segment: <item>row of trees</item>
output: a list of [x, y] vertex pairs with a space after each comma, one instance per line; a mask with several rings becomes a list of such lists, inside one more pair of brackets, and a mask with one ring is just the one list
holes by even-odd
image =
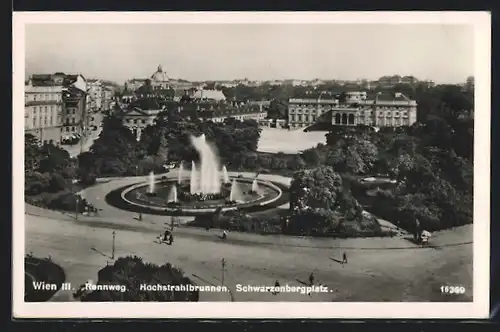
[[67, 151], [51, 144], [40, 145], [36, 137], [30, 134], [25, 134], [25, 195], [27, 202], [37, 206], [60, 210], [83, 212], [88, 204], [86, 201], [75, 194], [83, 185], [89, 185], [95, 183], [95, 178], [91, 174], [83, 173], [77, 166], [76, 160], [72, 159]]
[[142, 134], [139, 142], [126, 126], [124, 126], [119, 118], [109, 117], [104, 120], [102, 133], [88, 152], [83, 153], [78, 157], [80, 168], [86, 173], [98, 176], [119, 176], [145, 174], [151, 171], [158, 172], [164, 172], [163, 166], [168, 162], [188, 162], [198, 159], [198, 155], [190, 141], [190, 137], [205, 134], [207, 140], [216, 146], [222, 162], [228, 164], [240, 164], [241, 156], [250, 153], [255, 153], [260, 135], [260, 128], [255, 120], [238, 121], [229, 117], [224, 123], [203, 122], [197, 119], [189, 119], [183, 118], [174, 111], [162, 112], [156, 120], [155, 124], [146, 128]]
[[[344, 182], [361, 201], [369, 203], [368, 209], [382, 217], [398, 223], [402, 227], [412, 231], [419, 219], [422, 228], [430, 230], [447, 228], [472, 223], [473, 209], [473, 164], [474, 122], [466, 94], [454, 87], [446, 89], [438, 88], [427, 93], [437, 96], [438, 103], [424, 119], [410, 127], [392, 128], [383, 128], [377, 131], [372, 128], [363, 126], [352, 128], [340, 127], [332, 129], [327, 135], [327, 143], [302, 152], [302, 158], [308, 166], [317, 165], [330, 166], [344, 178]], [[395, 179], [398, 183], [391, 188], [381, 189], [379, 184], [370, 185], [358, 182], [361, 177], [380, 173]]]

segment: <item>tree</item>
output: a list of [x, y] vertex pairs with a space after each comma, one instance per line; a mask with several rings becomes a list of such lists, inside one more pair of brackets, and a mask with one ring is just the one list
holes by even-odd
[[313, 167], [318, 166], [321, 161], [320, 155], [317, 148], [310, 148], [312, 149], [307, 149], [303, 151], [301, 155], [304, 162], [308, 165]]
[[309, 170], [303, 170], [298, 172], [293, 176], [290, 188], [290, 207], [292, 210], [309, 208], [314, 209], [323, 209], [334, 210], [336, 207], [336, 201], [338, 193], [341, 191], [342, 185], [342, 179], [339, 174], [334, 171], [332, 167], [324, 166]]
[[33, 172], [38, 169], [40, 165], [40, 161], [42, 160], [42, 156], [40, 152], [39, 143], [38, 139], [32, 134], [25, 134], [25, 159], [24, 163], [25, 165], [25, 174], [29, 174]]
[[97, 175], [123, 175], [133, 171], [137, 161], [137, 151], [138, 143], [135, 137], [130, 130], [123, 125], [120, 118], [113, 116], [103, 119], [103, 128], [99, 137], [93, 144], [90, 149], [91, 154], [86, 156], [85, 166], [88, 167], [93, 164], [92, 168], [95, 170]]

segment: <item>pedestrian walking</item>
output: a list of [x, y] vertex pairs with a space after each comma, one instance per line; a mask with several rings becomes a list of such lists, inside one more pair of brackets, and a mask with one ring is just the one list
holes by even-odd
[[347, 255], [344, 251], [343, 254], [342, 264], [347, 264], [348, 262]]
[[279, 294], [279, 290], [280, 284], [278, 280], [276, 280], [274, 285], [274, 289], [272, 293], [274, 295], [275, 295]]
[[315, 280], [314, 274], [312, 271], [309, 277], [309, 281], [311, 287], [312, 286], [314, 285], [314, 278]]

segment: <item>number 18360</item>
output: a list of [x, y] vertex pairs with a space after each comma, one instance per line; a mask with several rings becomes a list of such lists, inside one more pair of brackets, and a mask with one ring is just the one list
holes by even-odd
[[465, 291], [465, 287], [461, 286], [441, 286], [440, 289], [442, 294], [448, 294], [446, 295], [457, 294], [464, 294], [466, 290]]

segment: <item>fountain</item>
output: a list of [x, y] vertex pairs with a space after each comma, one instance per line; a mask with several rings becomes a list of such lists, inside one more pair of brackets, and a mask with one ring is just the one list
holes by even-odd
[[153, 195], [155, 192], [155, 178], [154, 173], [152, 170], [149, 174], [148, 179], [148, 185], [149, 185], [147, 193], [151, 195]]
[[151, 171], [147, 183], [140, 183], [127, 188], [122, 192], [121, 197], [131, 208], [140, 207], [156, 214], [175, 215], [179, 214], [194, 215], [207, 214], [219, 209], [227, 211], [234, 209], [260, 210], [269, 206], [282, 197], [282, 192], [279, 186], [270, 182], [258, 181], [256, 177], [244, 178], [242, 174], [237, 177], [230, 177], [226, 166], [221, 166], [216, 151], [206, 139], [204, 135], [197, 137], [191, 137], [191, 141], [200, 157], [191, 162], [190, 174], [185, 174], [188, 168], [185, 163], [179, 165], [178, 174], [171, 178], [164, 176], [161, 181], [155, 183], [155, 175]]
[[252, 183], [251, 190], [252, 192], [257, 193], [258, 193], [259, 189], [259, 188], [258, 184], [257, 179], [254, 179]]
[[167, 203], [176, 203], [178, 202], [177, 191], [177, 186], [174, 184], [171, 188], [168, 196]]
[[230, 183], [230, 180], [226, 166], [223, 166], [222, 171], [222, 173], [223, 183], [226, 184]]
[[181, 184], [183, 178], [184, 172], [183, 168], [183, 164], [181, 161], [180, 166], [178, 172], [178, 181], [177, 179], [178, 184]]
[[[192, 168], [191, 185], [191, 193], [214, 194], [219, 194], [221, 189], [220, 171], [218, 158], [213, 148], [207, 143], [205, 135], [204, 134], [198, 137], [191, 136], [191, 141], [194, 147], [200, 156], [199, 175], [197, 170], [193, 172], [196, 168]], [[195, 178], [192, 174], [197, 175]], [[196, 166], [193, 161], [193, 166]]]
[[242, 194], [238, 187], [238, 185], [236, 179], [233, 179], [230, 192], [229, 199], [230, 202], [238, 202], [242, 200]]
[[199, 188], [197, 185], [199, 181], [199, 176], [198, 172], [196, 168], [196, 165], [194, 161], [192, 161], [191, 171], [190, 180], [190, 193], [193, 194], [198, 193], [199, 189]]

